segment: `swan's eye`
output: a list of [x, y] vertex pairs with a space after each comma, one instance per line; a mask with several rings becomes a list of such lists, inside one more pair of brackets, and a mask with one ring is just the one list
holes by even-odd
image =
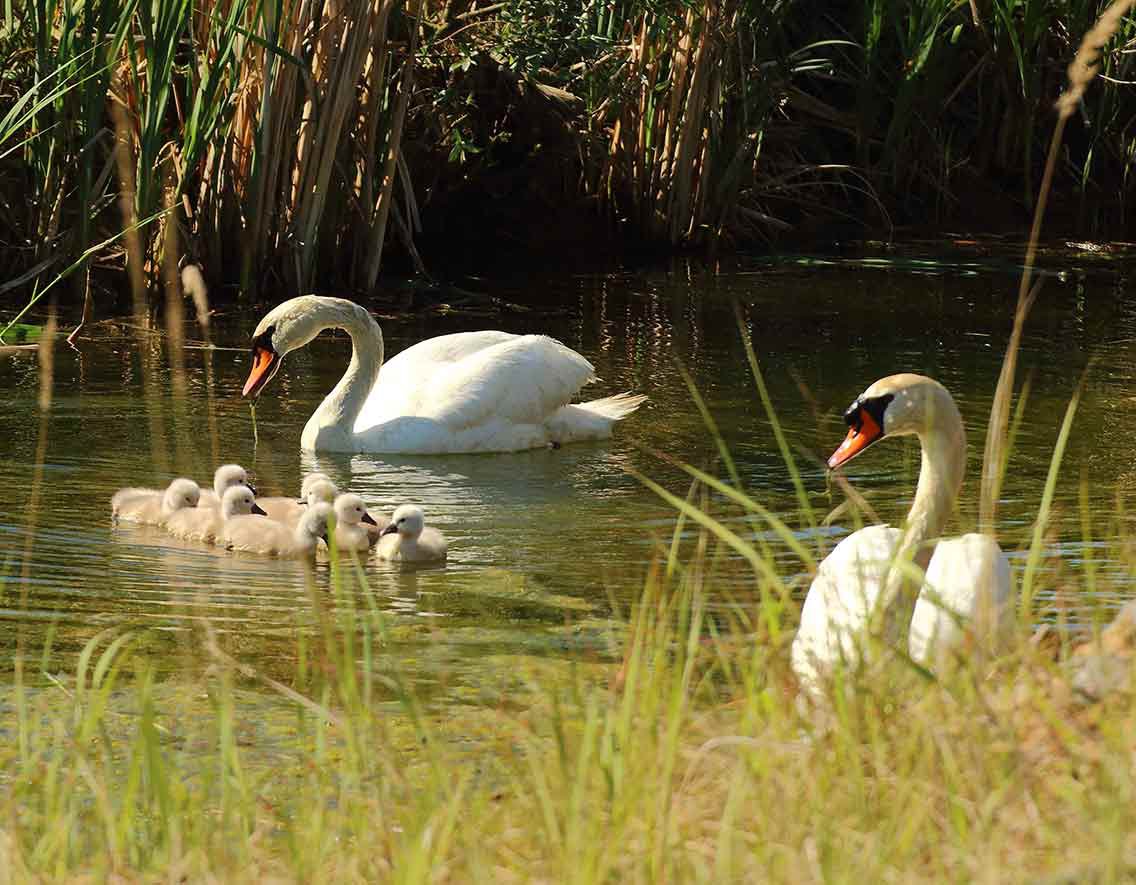
[[894, 394], [887, 393], [880, 396], [868, 398], [859, 398], [852, 403], [844, 414], [845, 424], [858, 433], [862, 431], [864, 420], [863, 416], [865, 412], [872, 418], [878, 427], [882, 428], [884, 424], [883, 416], [887, 407], [895, 399]]
[[272, 346], [272, 340], [275, 333], [275, 326], [271, 326], [259, 335], [254, 337], [252, 341], [252, 348], [254, 352], [259, 347], [271, 351], [275, 350]]

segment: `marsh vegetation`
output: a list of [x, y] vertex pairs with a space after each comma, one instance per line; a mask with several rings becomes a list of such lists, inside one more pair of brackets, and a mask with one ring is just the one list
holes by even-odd
[[[556, 110], [562, 143], [541, 134], [524, 161], [572, 170], [558, 180], [642, 239], [704, 246], [775, 234], [825, 211], [950, 212], [950, 199], [980, 158], [1004, 171], [1027, 207], [1037, 182], [1078, 198], [1081, 225], [1106, 224], [1127, 205], [1095, 201], [1101, 164], [1121, 163], [1130, 134], [1109, 124], [1084, 143], [1080, 114], [1122, 107], [1119, 89], [1076, 68], [1046, 166], [1044, 106], [1095, 6], [1070, 3], [868, 4], [845, 20], [805, 4], [555, 8], [538, 5], [51, 5], [6, 10], [5, 49], [35, 60], [32, 72], [8, 67], [0, 86], [17, 98], [0, 126], [0, 173], [35, 185], [27, 205], [6, 203], [0, 225], [38, 231], [1, 257], [18, 282], [7, 290], [66, 309], [62, 283], [90, 310], [94, 263], [126, 264], [133, 320], [104, 323], [97, 347], [62, 348], [53, 321], [23, 329], [36, 361], [1, 351], [10, 431], [0, 440], [0, 479], [16, 501], [0, 519], [1, 638], [10, 665], [0, 694], [0, 867], [14, 880], [136, 877], [400, 881], [1123, 880], [1136, 874], [1136, 624], [1103, 628], [1132, 593], [1131, 343], [1136, 325], [1123, 249], [1037, 252], [1036, 224], [1015, 309], [1016, 249], [943, 244], [843, 259], [801, 257], [716, 264], [713, 273], [682, 263], [663, 273], [541, 274], [510, 269], [491, 281], [498, 297], [477, 314], [430, 310], [388, 318], [394, 346], [471, 325], [552, 332], [594, 362], [606, 381], [650, 395], [635, 434], [610, 444], [506, 456], [449, 456], [443, 463], [365, 456], [296, 460], [296, 433], [347, 354], [336, 340], [312, 343], [261, 411], [256, 431], [236, 396], [244, 376], [245, 311], [216, 310], [210, 333], [218, 348], [196, 340], [178, 291], [182, 257], [200, 260], [220, 280], [307, 286], [315, 279], [369, 288], [383, 258], [428, 241], [430, 204], [445, 208], [491, 179], [520, 141], [495, 128], [475, 83], [506, 90], [511, 115]], [[846, 528], [901, 516], [917, 470], [915, 448], [894, 442], [889, 458], [829, 479], [821, 461], [842, 434], [840, 408], [872, 379], [908, 365], [937, 376], [954, 392], [971, 434], [970, 469], [956, 525], [996, 532], [1015, 568], [1016, 630], [1008, 652], [931, 673], [901, 655], [839, 674], [827, 705], [802, 704], [788, 659], [799, 601], [823, 554]], [[333, 554], [329, 565], [268, 562], [110, 528], [104, 519], [109, 491], [136, 475], [201, 477], [224, 459], [248, 464], [269, 493], [293, 488], [314, 465], [383, 504], [413, 496], [434, 509], [452, 542], [445, 569], [402, 570]], [[834, 133], [825, 149], [856, 151], [856, 167], [808, 155], [808, 118]], [[1128, 21], [1116, 16], [1102, 39], [1104, 72], [1115, 77], [1127, 56], [1110, 43]], [[148, 327], [151, 291], [166, 293], [166, 335]], [[854, 95], [855, 116], [832, 116], [834, 96]]]
[[[215, 2], [93, 3], [32, 0], [3, 7], [0, 36], [0, 286], [13, 308], [51, 289], [77, 315], [123, 290], [122, 276], [100, 278], [99, 269], [127, 267], [136, 313], [143, 312], [153, 283], [180, 292], [179, 265], [198, 264], [216, 292], [373, 291], [382, 266], [440, 272], [455, 264], [467, 268], [488, 245], [509, 262], [534, 253], [565, 259], [616, 241], [673, 249], [804, 242], [818, 235], [890, 235], [897, 229], [934, 230], [945, 222], [982, 231], [1024, 229], [1040, 181], [1052, 113], [1078, 42], [1103, 6], [1094, 0], [827, 4], [790, 0], [771, 3], [507, 2]], [[1131, 21], [1121, 19], [1101, 58], [1101, 75], [1078, 101], [1054, 178], [1060, 210], [1049, 223], [1089, 238], [1122, 231], [1131, 219]]]

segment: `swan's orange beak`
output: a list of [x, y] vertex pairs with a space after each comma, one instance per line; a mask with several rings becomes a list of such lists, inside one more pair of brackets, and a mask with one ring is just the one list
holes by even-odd
[[253, 364], [243, 389], [243, 396], [257, 396], [263, 388], [275, 374], [281, 364], [281, 357], [270, 348], [258, 345], [253, 347]]
[[845, 439], [828, 460], [827, 465], [829, 469], [835, 470], [849, 461], [873, 443], [883, 437], [883, 430], [867, 409], [861, 407], [858, 416], [858, 425], [851, 426]]

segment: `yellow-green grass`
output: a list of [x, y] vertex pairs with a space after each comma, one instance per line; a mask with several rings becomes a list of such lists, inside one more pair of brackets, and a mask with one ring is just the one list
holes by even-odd
[[1029, 881], [1053, 876], [1070, 881], [1115, 881], [1136, 875], [1136, 707], [1131, 693], [1090, 704], [1073, 693], [1064, 667], [1023, 629], [1018, 646], [988, 673], [962, 669], [936, 681], [899, 663], [865, 674], [846, 674], [827, 712], [800, 711], [786, 656], [790, 632], [770, 633], [758, 601], [707, 610], [709, 588], [724, 560], [717, 541], [705, 534], [679, 559], [660, 557], [624, 627], [609, 626], [614, 659], [562, 662], [504, 655], [483, 661], [481, 701], [438, 705], [419, 700], [402, 672], [375, 595], [341, 562], [332, 600], [309, 596], [320, 626], [313, 640], [296, 639], [294, 663], [269, 676], [246, 665], [207, 630], [186, 645], [188, 662], [175, 676], [158, 676], [143, 631], [117, 627], [94, 638], [66, 676], [51, 675], [38, 654], [21, 658], [2, 702], [5, 737], [0, 754], [0, 864], [9, 880], [124, 877], [131, 879], [486, 881]]

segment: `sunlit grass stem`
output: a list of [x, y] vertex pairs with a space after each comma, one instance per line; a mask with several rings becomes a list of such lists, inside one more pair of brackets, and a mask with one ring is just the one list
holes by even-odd
[[1037, 572], [1042, 560], [1047, 532], [1061, 464], [1072, 428], [1084, 381], [1084, 377], [1070, 400], [1055, 444], [1043, 492], [1034, 522], [1032, 537], [1022, 578], [1019, 603], [1019, 615], [1027, 624], [1033, 619], [1036, 592]]

